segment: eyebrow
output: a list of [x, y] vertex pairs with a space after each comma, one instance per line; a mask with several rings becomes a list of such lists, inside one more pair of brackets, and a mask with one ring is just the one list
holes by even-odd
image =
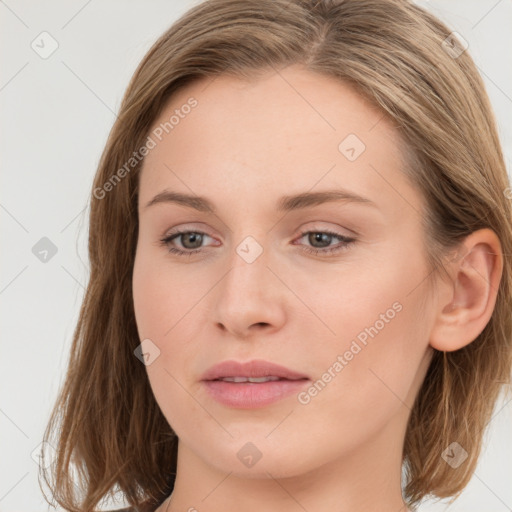
[[[306, 192], [295, 195], [284, 196], [279, 199], [277, 203], [277, 211], [282, 212], [286, 212], [303, 209], [309, 207], [316, 206], [328, 202], [340, 201], [350, 203], [359, 203], [378, 208], [374, 202], [367, 198], [346, 190], [339, 189], [316, 192]], [[192, 208], [201, 212], [214, 213], [213, 205], [207, 198], [165, 190], [158, 194], [146, 204], [145, 209], [153, 205], [163, 203], [173, 203]]]

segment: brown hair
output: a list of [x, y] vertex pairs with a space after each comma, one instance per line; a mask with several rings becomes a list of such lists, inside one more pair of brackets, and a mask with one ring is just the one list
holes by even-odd
[[[500, 239], [504, 256], [512, 253], [512, 210], [505, 193], [509, 184], [492, 109], [480, 77], [467, 50], [458, 55], [444, 42], [451, 32], [447, 26], [419, 6], [405, 0], [208, 0], [190, 9], [163, 34], [144, 57], [129, 85], [100, 161], [90, 200], [89, 239], [90, 277], [73, 340], [67, 374], [43, 438], [57, 448], [55, 464], [41, 473], [58, 503], [67, 510], [89, 512], [114, 491], [121, 491], [130, 505], [157, 505], [172, 491], [175, 476], [177, 438], [156, 403], [143, 364], [133, 355], [139, 341], [133, 309], [132, 276], [138, 229], [137, 205], [138, 181], [143, 158], [125, 171], [135, 149], [143, 146], [152, 124], [174, 92], [196, 79], [226, 73], [251, 81], [259, 72], [299, 63], [312, 71], [350, 83], [393, 121], [405, 141], [409, 164], [404, 170], [426, 199], [424, 225], [427, 238], [426, 253], [433, 272], [443, 269], [448, 256], [469, 233], [484, 227], [492, 229]], [[506, 257], [492, 318], [477, 339], [458, 351], [435, 353], [412, 410], [405, 438], [403, 457], [405, 473], [404, 498], [412, 509], [426, 496], [457, 497], [472, 476], [481, 450], [483, 434], [504, 383], [510, 383], [512, 360], [511, 260]], [[441, 458], [442, 451], [456, 441], [468, 452], [468, 459], [455, 470]]]

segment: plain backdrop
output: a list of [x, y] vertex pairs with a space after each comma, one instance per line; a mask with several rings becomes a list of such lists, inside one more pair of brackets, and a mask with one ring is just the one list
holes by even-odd
[[[71, 341], [88, 275], [87, 246], [88, 197], [97, 164], [126, 86], [139, 61], [159, 35], [183, 13], [198, 2], [169, 0], [72, 0], [49, 0], [44, 2], [0, 0], [0, 29], [2, 60], [0, 80], [1, 128], [1, 155], [0, 220], [2, 240], [0, 287], [1, 321], [0, 386], [0, 512], [29, 512], [49, 510], [39, 490], [37, 461], [32, 456], [39, 446], [49, 413], [64, 375]], [[496, 113], [509, 173], [512, 150], [512, 73], [509, 56], [512, 45], [512, 0], [431, 0], [418, 3], [428, 8], [467, 40], [470, 52], [481, 72]], [[501, 399], [485, 438], [485, 447], [474, 476], [460, 498], [449, 508], [445, 502], [425, 502], [420, 512], [452, 510], [456, 511], [503, 512], [512, 510], [512, 402]]]

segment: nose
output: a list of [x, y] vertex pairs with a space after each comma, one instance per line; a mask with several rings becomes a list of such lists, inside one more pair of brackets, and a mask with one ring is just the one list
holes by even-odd
[[276, 276], [276, 270], [269, 268], [267, 255], [265, 251], [252, 263], [247, 262], [235, 252], [233, 256], [229, 261], [230, 269], [220, 281], [215, 295], [214, 320], [217, 327], [239, 339], [245, 339], [254, 335], [270, 334], [280, 329], [285, 321], [285, 311], [286, 289], [282, 282]]

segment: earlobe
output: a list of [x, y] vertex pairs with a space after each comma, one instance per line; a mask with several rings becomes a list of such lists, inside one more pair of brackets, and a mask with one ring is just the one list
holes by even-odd
[[460, 247], [459, 257], [452, 260], [449, 271], [454, 277], [451, 283], [443, 283], [439, 289], [438, 309], [430, 337], [430, 345], [434, 348], [441, 351], [452, 351], [460, 349], [475, 340], [484, 329], [491, 317], [495, 305], [503, 268], [503, 259], [500, 240], [492, 230], [486, 228], [474, 232], [467, 236]]

